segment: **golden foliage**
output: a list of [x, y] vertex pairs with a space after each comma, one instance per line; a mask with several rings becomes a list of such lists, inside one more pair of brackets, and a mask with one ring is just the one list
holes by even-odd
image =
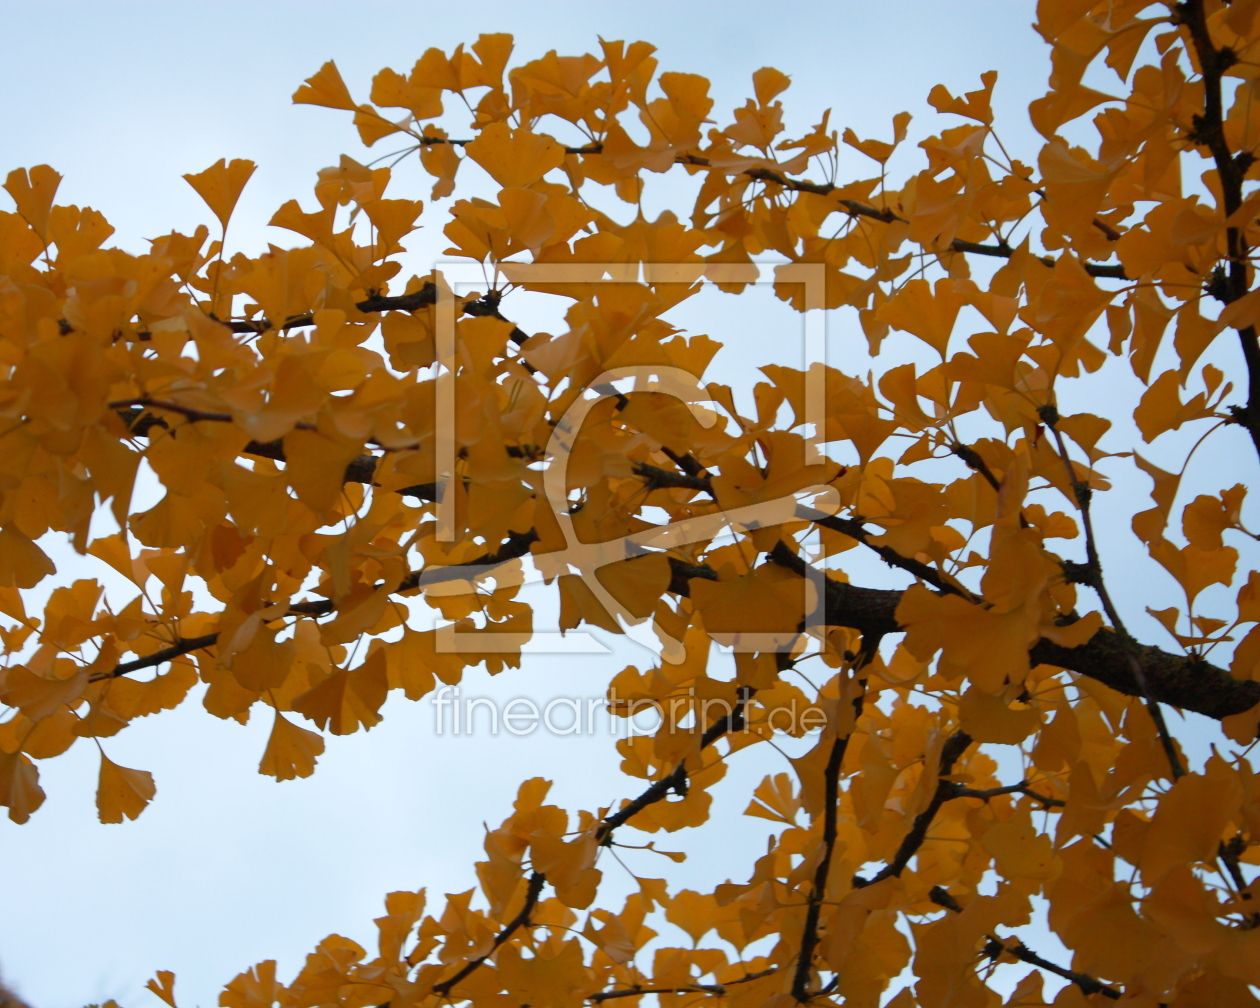
[[[466, 51], [427, 50], [408, 75], [383, 69], [361, 104], [330, 61], [293, 98], [350, 113], [363, 142], [403, 137], [445, 199], [468, 158], [500, 188], [494, 198], [462, 197], [441, 213], [389, 192], [393, 173], [346, 158], [319, 173], [312, 205], [290, 199], [270, 220], [306, 242], [254, 256], [226, 254], [228, 223], [254, 164], [223, 160], [188, 179], [220, 227], [161, 236], [141, 255], [105, 245], [112, 230], [96, 210], [55, 204], [59, 175], [46, 165], [9, 173], [14, 213], [0, 213], [0, 587], [6, 665], [0, 675], [0, 803], [21, 823], [43, 802], [37, 764], [88, 738], [102, 748], [97, 805], [102, 823], [136, 818], [157, 793], [152, 774], [114, 764], [104, 750], [131, 721], [179, 706], [199, 680], [208, 713], [245, 722], [259, 706], [274, 712], [260, 771], [282, 781], [311, 774], [330, 734], [371, 729], [392, 689], [415, 701], [472, 666], [518, 667], [534, 614], [517, 595], [525, 558], [559, 593], [561, 629], [652, 622], [665, 652], [658, 668], [624, 670], [608, 685], [612, 715], [659, 709], [660, 730], [617, 742], [624, 772], [647, 788], [615, 809], [567, 810], [546, 803], [547, 781], [524, 781], [512, 814], [487, 836], [478, 887], [427, 913], [423, 893], [389, 893], [376, 954], [331, 934], [287, 984], [263, 961], [229, 982], [219, 1000], [227, 1008], [466, 1004], [571, 1006], [656, 995], [664, 1005], [876, 1004], [908, 967], [917, 980], [886, 1003], [897, 1008], [993, 1005], [992, 970], [1018, 961], [1071, 982], [1055, 1002], [1249, 1006], [1260, 961], [1260, 781], [1247, 758], [1260, 721], [1260, 574], [1251, 570], [1232, 610], [1220, 600], [1256, 538], [1244, 521], [1245, 485], [1175, 462], [1132, 459], [1153, 481], [1153, 507], [1131, 517], [1155, 578], [1179, 585], [1185, 605], [1150, 611], [1177, 647], [1141, 645], [1124, 625], [1102, 566], [1111, 549], [1093, 525], [1090, 501], [1126, 474], [1128, 422], [1148, 444], [1179, 430], [1260, 444], [1260, 301], [1249, 254], [1260, 238], [1257, 3], [1040, 0], [1037, 29], [1051, 49], [1050, 89], [1029, 111], [1046, 144], [1015, 161], [994, 130], [994, 72], [961, 98], [938, 85], [927, 100], [947, 121], [899, 185], [887, 170], [910, 119], [895, 116], [891, 141], [842, 135], [879, 173], [839, 181], [828, 115], [798, 140], [784, 135], [783, 72], [757, 70], [750, 99], [719, 129], [704, 78], [658, 69], [646, 43], [601, 42], [600, 55], [548, 56], [510, 69], [511, 37], [485, 34]], [[738, 295], [768, 252], [780, 261], [774, 290], [794, 310], [851, 309], [881, 369], [865, 379], [822, 366], [767, 366], [748, 406], [703, 376], [718, 344], [679, 333], [661, 317], [708, 281]], [[753, 789], [747, 811], [776, 829], [747, 878], [702, 894], [645, 878], [619, 911], [598, 906], [602, 858], [620, 827], [669, 832], [706, 825], [712, 787], [741, 753], [779, 730], [809, 741], [801, 756]], [[437, 273], [393, 285], [403, 242], [424, 221], [495, 282], [490, 292], [459, 300]], [[1161, 704], [1216, 717], [1239, 748], [1191, 768], [1166, 725]], [[37, 617], [26, 605], [58, 572], [40, 544], [52, 533], [112, 567], [131, 596], [87, 579], [56, 583]], [[566, 299], [565, 333], [525, 335], [506, 316], [515, 288]], [[690, 215], [643, 216], [645, 178], [685, 171], [698, 183]], [[1124, 403], [1123, 382], [1091, 386], [1100, 413], [1060, 414], [1060, 393], [1114, 367], [1124, 357], [1142, 391]], [[863, 588], [826, 560], [868, 549], [905, 576], [900, 591]], [[1006, 933], [1030, 920], [1038, 896], [1073, 962], [1052, 964]], [[435, 126], [449, 92], [468, 101], [467, 137]], [[931, 349], [928, 369], [895, 358], [893, 329]], [[1111, 96], [1082, 83], [1100, 58], [1129, 93]], [[1041, 973], [1031, 973], [1006, 1003], [1041, 1005]], [[1001, 781], [994, 746], [1018, 753], [1023, 779]], [[627, 224], [600, 208], [599, 185], [637, 211]], [[416, 605], [438, 610], [445, 625], [424, 633], [407, 625]], [[711, 641], [735, 646], [734, 671], [709, 663]], [[149, 989], [174, 1006], [174, 976], [162, 971]], [[1243, 355], [1230, 380], [1215, 364], [1237, 341]], [[819, 688], [789, 675], [806, 660], [822, 672]], [[774, 718], [788, 708], [817, 716], [783, 729]], [[1209, 653], [1239, 637], [1228, 672]], [[1054, 553], [1052, 538], [1084, 550], [1084, 563]], [[1183, 179], [1196, 154], [1209, 161], [1199, 183]], [[160, 483], [160, 497], [135, 489], [144, 470]], [[668, 924], [691, 946], [654, 942]], [[119, 531], [91, 538], [96, 512]], [[1154, 599], [1126, 584], [1128, 608]], [[1091, 111], [1097, 141], [1077, 145]]]

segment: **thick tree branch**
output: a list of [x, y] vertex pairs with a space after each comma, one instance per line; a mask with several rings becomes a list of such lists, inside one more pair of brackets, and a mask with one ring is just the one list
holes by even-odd
[[[1260, 683], [1236, 680], [1227, 672], [1195, 656], [1175, 655], [1153, 646], [1137, 644], [1136, 655], [1144, 671], [1152, 700], [1217, 719], [1245, 712], [1260, 702]], [[1043, 637], [1030, 651], [1030, 663], [1053, 665], [1086, 675], [1126, 695], [1141, 698], [1143, 690], [1133, 676], [1128, 646], [1113, 630], [1102, 628], [1087, 643], [1075, 648], [1066, 648]]]
[[[1217, 719], [1244, 712], [1260, 702], [1260, 683], [1235, 680], [1228, 672], [1195, 656], [1175, 655], [1152, 646], [1136, 644], [1136, 651], [1153, 700]], [[1128, 696], [1142, 697], [1123, 642], [1116, 633], [1103, 627], [1084, 645], [1070, 649], [1042, 637], [1029, 652], [1030, 665], [1047, 664], [1074, 671], [1099, 681]], [[902, 631], [894, 616], [903, 593], [898, 590], [866, 588], [829, 579], [824, 580], [826, 624], [854, 628], [862, 633], [885, 635]], [[459, 566], [490, 569], [499, 563], [525, 555], [536, 538], [533, 530], [523, 533], [512, 533], [500, 548]], [[716, 580], [717, 574], [708, 567], [688, 565], [671, 557], [672, 582], [669, 590], [681, 594], [692, 577]], [[322, 599], [292, 605], [289, 610], [296, 615], [320, 616], [334, 611], [331, 600]], [[103, 673], [102, 677], [153, 667], [171, 659], [156, 653], [124, 664], [127, 671]], [[805, 562], [786, 549], [770, 554], [770, 559], [803, 575]], [[417, 588], [424, 572], [412, 572], [395, 591], [403, 592]], [[210, 644], [178, 641], [179, 655]]]
[[712, 494], [711, 480], [707, 477], [685, 473], [677, 473], [644, 463], [636, 463], [632, 471], [646, 480], [649, 490], [672, 488], [687, 489]]
[[[1151, 699], [1217, 719], [1244, 712], [1260, 702], [1260, 683], [1236, 680], [1226, 671], [1196, 656], [1174, 655], [1156, 647], [1134, 643], [1132, 653], [1142, 668]], [[1124, 639], [1111, 629], [1102, 628], [1086, 644], [1070, 649], [1042, 637], [1029, 651], [1030, 665], [1047, 664], [1074, 671], [1097, 680], [1126, 695], [1142, 698], [1144, 693], [1133, 672], [1133, 664]], [[901, 630], [895, 615], [902, 593], [895, 590], [866, 588], [826, 578], [824, 582], [827, 625], [849, 627], [864, 632], [895, 633]], [[805, 562], [786, 548], [771, 551], [768, 559], [804, 576]]]

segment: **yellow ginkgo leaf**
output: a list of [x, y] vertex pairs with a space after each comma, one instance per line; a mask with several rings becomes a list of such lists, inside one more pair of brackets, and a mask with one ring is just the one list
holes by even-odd
[[338, 669], [312, 689], [293, 701], [292, 708], [312, 720], [322, 729], [326, 729], [337, 735], [352, 734], [361, 725], [368, 730], [380, 721], [379, 709], [384, 702], [388, 689], [386, 658], [383, 650], [378, 649], [369, 655], [363, 664], [353, 669]]
[[408, 108], [417, 119], [425, 119], [440, 116], [443, 110], [441, 99], [442, 89], [437, 87], [426, 87], [413, 84], [404, 76], [386, 67], [373, 78], [370, 96], [372, 102], [379, 106]]
[[296, 200], [289, 200], [277, 210], [269, 222], [269, 226], [282, 227], [302, 235], [327, 247], [332, 247], [334, 243], [332, 230], [336, 207], [331, 205], [311, 214], [304, 213]]
[[199, 174], [187, 174], [183, 176], [202, 198], [225, 229], [243, 189], [257, 166], [250, 160], [234, 159], [228, 164], [224, 158], [220, 160]]
[[177, 1008], [174, 993], [175, 974], [171, 971], [165, 970], [160, 970], [156, 972], [155, 978], [146, 982], [145, 988], [156, 995], [172, 1008]]
[[496, 122], [487, 126], [476, 140], [466, 146], [466, 154], [480, 165], [504, 188], [521, 188], [536, 182], [550, 171], [561, 166], [565, 158], [564, 149], [550, 137], [525, 130], [512, 130], [506, 123]]
[[121, 823], [124, 818], [133, 820], [138, 817], [157, 792], [153, 778], [149, 772], [126, 768], [114, 763], [102, 753], [101, 758], [96, 800], [99, 820], [103, 823]]
[[336, 504], [342, 492], [344, 468], [363, 451], [360, 443], [314, 431], [300, 429], [290, 431], [284, 438], [287, 461], [286, 474], [290, 485], [300, 500], [318, 514], [324, 514]]
[[763, 106], [767, 105], [776, 97], [790, 86], [792, 78], [776, 69], [769, 67], [763, 67], [753, 73], [752, 78], [754, 86], [754, 91], [758, 104]]
[[62, 176], [47, 165], [38, 165], [30, 169], [15, 169], [8, 174], [4, 187], [17, 205], [18, 212], [44, 241], [48, 241], [48, 230], [49, 214]]
[[415, 222], [423, 210], [424, 202], [398, 199], [377, 199], [363, 203], [363, 209], [376, 229], [380, 245], [384, 246], [380, 253], [389, 254], [398, 250], [397, 242], [404, 236], [414, 230], [416, 226]]
[[981, 845], [994, 856], [996, 871], [1006, 878], [1046, 881], [1056, 876], [1059, 865], [1054, 853], [1051, 838], [1041, 833], [1028, 821], [1026, 812], [1023, 821], [1016, 819], [992, 824], [980, 837]]
[[406, 130], [409, 117], [405, 117], [399, 122], [394, 122], [384, 116], [370, 104], [363, 104], [358, 107], [353, 122], [365, 146], [372, 146], [381, 138]]
[[278, 781], [310, 776], [314, 771], [318, 756], [324, 752], [325, 744], [321, 735], [293, 724], [276, 710], [272, 732], [260, 763], [259, 774], [273, 776]]
[[17, 528], [6, 526], [0, 530], [0, 586], [15, 586], [19, 588], [32, 588], [45, 577], [56, 573], [56, 566], [37, 544], [33, 542]]
[[671, 579], [671, 569], [668, 557], [661, 552], [607, 565], [598, 569], [595, 574], [599, 581], [632, 616], [642, 618], [650, 616], [667, 590]]
[[977, 741], [1017, 745], [1035, 731], [1040, 723], [1040, 716], [1035, 708], [1013, 709], [1003, 698], [972, 687], [964, 693], [959, 704], [959, 716], [962, 729]]
[[938, 279], [934, 290], [925, 279], [912, 279], [890, 300], [876, 311], [876, 317], [898, 329], [910, 332], [930, 345], [944, 357], [956, 317], [964, 302], [963, 296], [955, 292], [952, 281]]
[[989, 71], [980, 75], [984, 88], [968, 93], [962, 98], [954, 98], [943, 85], [934, 86], [927, 101], [940, 113], [951, 113], [970, 118], [985, 124], [992, 124], [993, 114], [990, 105], [993, 89], [998, 77], [997, 71]]
[[330, 60], [324, 64], [316, 74], [306, 80], [303, 86], [299, 87], [292, 97], [294, 104], [302, 103], [353, 111], [356, 106], [334, 62]]
[[39, 776], [38, 770], [27, 756], [20, 752], [7, 752], [0, 750], [0, 805], [8, 808], [9, 819], [18, 824], [26, 823], [32, 814], [43, 802], [45, 795], [38, 782]]

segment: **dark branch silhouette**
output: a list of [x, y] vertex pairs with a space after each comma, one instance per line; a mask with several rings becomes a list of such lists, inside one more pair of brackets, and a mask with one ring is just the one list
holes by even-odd
[[524, 904], [520, 912], [496, 936], [489, 952], [468, 962], [452, 977], [433, 986], [432, 991], [444, 998], [449, 997], [452, 988], [465, 979], [477, 969], [520, 928], [529, 926], [530, 916], [540, 897], [545, 881], [544, 873], [534, 871], [530, 876]]

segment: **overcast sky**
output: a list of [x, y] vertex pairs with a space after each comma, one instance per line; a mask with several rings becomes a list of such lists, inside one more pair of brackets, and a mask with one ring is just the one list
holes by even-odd
[[[372, 74], [386, 65], [405, 72], [424, 49], [472, 42], [481, 31], [516, 34], [518, 59], [597, 51], [598, 38], [652, 41], [665, 70], [695, 71], [712, 79], [718, 119], [748, 95], [750, 73], [769, 64], [794, 77], [785, 99], [793, 129], [807, 128], [829, 107], [835, 127], [887, 140], [895, 112], [914, 112], [916, 139], [943, 127], [923, 100], [933, 84], [972, 90], [985, 69], [1001, 71], [995, 104], [1011, 152], [1030, 161], [1037, 149], [1023, 109], [1046, 89], [1047, 51], [1030, 27], [1034, 5], [1026, 0], [837, 0], [816, 4], [642, 0], [617, 4], [563, 3], [220, 0], [214, 3], [3, 1], [6, 58], [0, 62], [0, 171], [48, 162], [65, 176], [60, 200], [100, 209], [118, 229], [118, 244], [139, 252], [145, 238], [203, 223], [209, 215], [181, 177], [221, 158], [250, 158], [260, 165], [237, 210], [232, 241], [250, 252], [294, 237], [263, 226], [277, 206], [294, 196], [308, 203], [315, 172], [345, 152], [367, 161], [346, 114], [289, 103], [292, 91], [327, 59], [335, 59], [353, 93], [365, 101]], [[216, 722], [193, 699], [177, 712], [139, 722], [108, 745], [114, 761], [156, 773], [158, 799], [134, 824], [99, 826], [92, 804], [97, 755], [87, 742], [41, 767], [49, 800], [26, 827], [0, 821], [0, 847], [6, 868], [0, 920], [0, 970], [36, 1008], [72, 1008], [113, 997], [126, 1008], [157, 1008], [141, 985], [158, 969], [175, 969], [182, 1006], [213, 1005], [220, 985], [258, 960], [277, 957], [287, 979], [319, 938], [333, 931], [371, 942], [385, 892], [429, 886], [434, 900], [472, 886], [483, 821], [496, 823], [507, 814], [517, 781], [535, 774], [557, 780], [553, 798], [566, 807], [591, 809], [633, 794], [606, 735], [455, 738], [437, 733], [432, 704], [390, 700], [384, 724], [370, 733], [331, 740], [314, 778], [278, 784], [254, 772], [270, 723]], [[716, 789], [721, 844], [669, 836], [660, 845], [697, 853], [680, 874], [702, 890], [743, 872], [764, 847], [764, 821], [740, 817], [748, 779], [788, 768], [778, 755], [758, 751], [736, 775], [741, 785]], [[594, 697], [624, 664], [651, 665], [651, 653], [623, 640], [608, 654], [538, 655], [493, 682], [481, 672], [469, 676], [464, 696]], [[727, 382], [776, 357], [774, 333], [799, 330], [800, 322], [762, 291], [738, 310], [707, 317], [701, 301], [676, 317], [742, 349], [725, 363]], [[428, 182], [414, 170], [399, 170], [396, 196], [428, 197]], [[99, 564], [61, 551], [62, 575], [101, 577]], [[839, 353], [864, 370], [850, 324], [832, 327]], [[661, 876], [673, 865], [645, 851], [627, 862], [640, 875]], [[412, 244], [416, 257], [441, 252], [434, 228]], [[842, 154], [842, 177], [862, 177], [861, 154]], [[611, 860], [603, 866], [615, 889], [629, 876]]]

